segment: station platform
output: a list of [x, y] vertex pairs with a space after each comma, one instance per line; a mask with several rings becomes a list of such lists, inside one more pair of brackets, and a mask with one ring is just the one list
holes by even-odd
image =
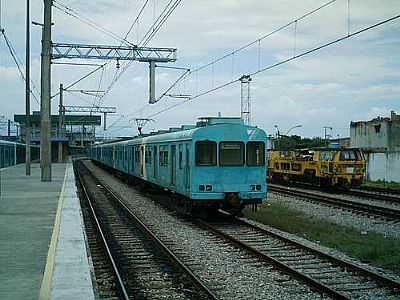
[[0, 299], [42, 299], [94, 299], [89, 260], [87, 256], [83, 222], [78, 198], [76, 193], [76, 189], [72, 163], [52, 164], [52, 182], [41, 182], [39, 164], [32, 164], [31, 176], [25, 176], [25, 165], [23, 164], [0, 170], [1, 179], [0, 184], [1, 191], [0, 198]]

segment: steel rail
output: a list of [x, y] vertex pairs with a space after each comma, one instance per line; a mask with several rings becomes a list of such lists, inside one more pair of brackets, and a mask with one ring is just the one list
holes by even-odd
[[319, 291], [328, 295], [336, 299], [350, 299], [341, 293], [320, 282], [305, 274], [298, 271], [286, 264], [258, 250], [235, 238], [225, 233], [204, 221], [197, 218], [194, 222], [212, 232], [216, 235], [224, 239], [249, 252], [263, 260], [269, 262], [273, 264], [285, 272], [293, 276], [301, 281], [314, 287]]
[[293, 196], [296, 196], [320, 202], [326, 203], [337, 206], [342, 207], [348, 208], [359, 211], [387, 217], [394, 219], [400, 219], [400, 209], [397, 209], [379, 206], [359, 202], [350, 200], [346, 200], [336, 197], [329, 196], [325, 195], [321, 195], [304, 191], [297, 190], [292, 188], [291, 189], [274, 186], [269, 185], [268, 189], [271, 191], [282, 193]]
[[[103, 182], [99, 182], [106, 192], [110, 194], [114, 199], [119, 206], [123, 209], [134, 222], [138, 224], [142, 231], [155, 241], [160, 248], [170, 259], [174, 263], [185, 273], [192, 279], [194, 284], [198, 287], [211, 299], [215, 300], [219, 299], [206, 285], [201, 279], [197, 276], [176, 256], [151, 230], [148, 226], [141, 221], [129, 207], [125, 204], [120, 195], [119, 195], [112, 190], [110, 186], [109, 186]], [[93, 174], [88, 170], [91, 176], [95, 178]], [[86, 170], [88, 168], [85, 166]]]
[[279, 234], [265, 228], [262, 228], [256, 225], [250, 223], [240, 218], [236, 218], [235, 221], [267, 235], [269, 235], [279, 239], [285, 242], [310, 252], [316, 255], [321, 256], [341, 266], [351, 270], [361, 275], [369, 277], [390, 287], [395, 288], [400, 290], [400, 282], [370, 270], [361, 267], [349, 261], [343, 259], [318, 250], [308, 246], [302, 243]]
[[[129, 300], [129, 297], [127, 293], [126, 289], [119, 271], [114, 259], [112, 255], [108, 244], [104, 234], [101, 228], [101, 226], [94, 209], [91, 198], [86, 188], [82, 177], [80, 172], [77, 169], [75, 172], [77, 175], [78, 182], [83, 191], [89, 205], [91, 213], [96, 225], [98, 231], [101, 238], [102, 243], [107, 254], [107, 257], [112, 267], [114, 274], [117, 279], [118, 290], [119, 290], [121, 295], [125, 300]], [[84, 166], [81, 162], [80, 166]], [[79, 166], [76, 163], [77, 168]]]
[[[386, 201], [396, 203], [400, 203], [400, 195], [395, 195], [397, 196], [390, 195], [391, 192], [378, 191], [378, 190], [374, 191], [374, 190], [352, 189], [348, 190], [340, 191], [346, 194], [361, 197], [370, 198], [378, 200]], [[388, 193], [390, 194], [385, 194]]]
[[357, 190], [363, 190], [373, 192], [377, 192], [391, 194], [400, 195], [400, 189], [391, 188], [375, 187], [365, 186], [361, 186], [363, 187], [354, 188]]

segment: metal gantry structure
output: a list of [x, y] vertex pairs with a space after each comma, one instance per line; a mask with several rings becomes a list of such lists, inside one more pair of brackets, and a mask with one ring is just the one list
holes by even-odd
[[99, 113], [103, 113], [104, 118], [103, 121], [103, 126], [104, 132], [106, 129], [106, 120], [107, 114], [112, 113], [116, 113], [116, 107], [102, 106], [97, 106], [93, 105], [95, 106], [63, 106], [63, 109], [64, 113], [67, 112], [80, 112]]
[[129, 46], [94, 45], [86, 44], [55, 43], [54, 43], [52, 45], [52, 59], [68, 58], [71, 59], [91, 59], [114, 60], [132, 60], [142, 62], [164, 62], [164, 63], [176, 61], [177, 49], [173, 48], [160, 48]]

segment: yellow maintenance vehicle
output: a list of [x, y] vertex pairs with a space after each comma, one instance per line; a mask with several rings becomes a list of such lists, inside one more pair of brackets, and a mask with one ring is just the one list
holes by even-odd
[[359, 186], [362, 182], [365, 174], [366, 164], [362, 151], [357, 148], [342, 148], [338, 149], [324, 148], [318, 148], [314, 149], [304, 149], [283, 151], [279, 150], [271, 150], [268, 154], [268, 177], [271, 182], [282, 182], [286, 183], [293, 182], [300, 182], [327, 187], [338, 187], [347, 188]]

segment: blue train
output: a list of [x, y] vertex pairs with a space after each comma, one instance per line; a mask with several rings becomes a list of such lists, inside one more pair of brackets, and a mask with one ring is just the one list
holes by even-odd
[[[4, 168], [25, 162], [25, 154], [26, 148], [25, 144], [18, 143], [0, 140], [0, 168]], [[39, 159], [40, 151], [39, 147], [31, 145], [31, 160], [34, 161]]]
[[90, 148], [89, 155], [91, 159], [133, 178], [168, 190], [183, 196], [181, 202], [187, 212], [199, 208], [224, 209], [237, 212], [242, 210], [246, 205], [259, 204], [266, 196], [267, 188], [265, 178], [266, 171], [265, 156], [266, 133], [258, 128], [244, 125], [240, 118], [207, 117], [200, 119], [196, 126], [185, 125], [180, 128], [173, 128], [166, 132], [159, 132], [125, 141], [95, 145]]

